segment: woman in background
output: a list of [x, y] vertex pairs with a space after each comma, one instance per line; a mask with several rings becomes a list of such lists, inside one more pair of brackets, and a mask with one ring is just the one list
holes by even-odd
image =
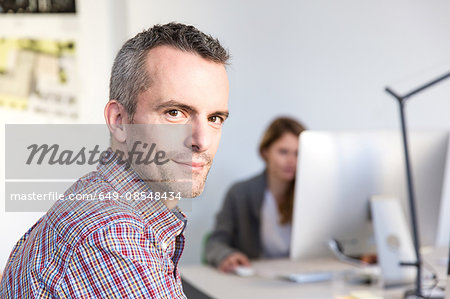
[[231, 272], [238, 266], [250, 266], [250, 259], [285, 257], [289, 256], [291, 228], [299, 134], [306, 129], [294, 119], [282, 117], [274, 120], [264, 134], [259, 147], [259, 152], [266, 165], [265, 170], [260, 174], [247, 180], [234, 184], [227, 193], [221, 211], [217, 214], [215, 227], [206, 244], [206, 261], [225, 272]]

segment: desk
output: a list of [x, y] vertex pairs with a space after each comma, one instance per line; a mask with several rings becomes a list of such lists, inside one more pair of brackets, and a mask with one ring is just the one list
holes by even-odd
[[[234, 299], [245, 298], [306, 298], [310, 299], [319, 298], [345, 298], [344, 296], [352, 295], [357, 298], [402, 298], [404, 290], [413, 286], [387, 289], [381, 288], [380, 284], [368, 285], [351, 284], [344, 281], [342, 273], [354, 269], [353, 267], [330, 258], [320, 260], [301, 262], [292, 261], [287, 259], [258, 261], [253, 262], [253, 267], [257, 275], [253, 277], [239, 277], [235, 275], [222, 273], [209, 266], [201, 265], [182, 266], [180, 269], [183, 279], [199, 290], [214, 298], [230, 298]], [[309, 271], [331, 271], [335, 274], [333, 280], [325, 282], [299, 284], [274, 278], [275, 275]], [[444, 272], [443, 268], [438, 270], [440, 275]]]

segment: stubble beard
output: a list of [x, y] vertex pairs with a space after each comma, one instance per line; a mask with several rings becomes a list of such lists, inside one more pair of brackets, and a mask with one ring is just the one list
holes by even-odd
[[153, 192], [167, 193], [165, 195], [172, 194], [185, 198], [194, 198], [200, 196], [204, 189], [207, 177], [211, 167], [211, 163], [207, 163], [201, 172], [197, 173], [190, 171], [189, 176], [185, 175], [180, 176], [180, 173], [175, 174], [171, 168], [167, 169], [159, 169], [158, 173], [155, 177], [155, 172], [148, 169], [144, 169], [140, 167], [136, 167], [135, 170], [138, 174], [147, 184]]

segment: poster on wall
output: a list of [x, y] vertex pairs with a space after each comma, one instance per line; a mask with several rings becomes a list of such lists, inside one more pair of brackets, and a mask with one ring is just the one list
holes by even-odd
[[77, 107], [76, 69], [75, 42], [71, 40], [56, 40], [21, 38], [0, 38], [0, 106], [9, 109], [24, 110], [44, 116], [52, 117], [52, 116], [74, 120], [78, 118]]
[[76, 11], [75, 0], [0, 0], [0, 13], [75, 13]]

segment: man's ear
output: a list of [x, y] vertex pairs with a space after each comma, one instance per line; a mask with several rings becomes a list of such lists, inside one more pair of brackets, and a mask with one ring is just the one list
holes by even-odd
[[104, 111], [104, 115], [106, 123], [107, 124], [113, 138], [119, 142], [122, 143], [126, 141], [126, 135], [125, 124], [128, 124], [128, 115], [125, 109], [122, 104], [121, 104], [115, 100], [110, 100], [106, 105]]

